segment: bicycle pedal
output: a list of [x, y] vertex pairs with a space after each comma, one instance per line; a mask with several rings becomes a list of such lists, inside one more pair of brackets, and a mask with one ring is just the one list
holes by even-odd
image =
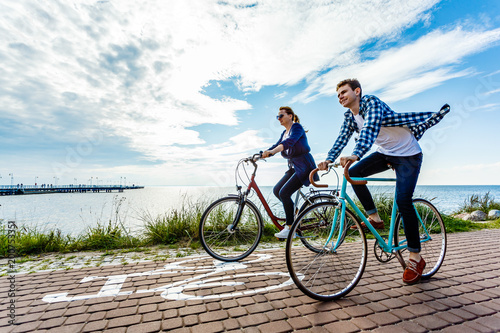
[[286, 241], [286, 238], [280, 238], [276, 237], [277, 240], [280, 241]]

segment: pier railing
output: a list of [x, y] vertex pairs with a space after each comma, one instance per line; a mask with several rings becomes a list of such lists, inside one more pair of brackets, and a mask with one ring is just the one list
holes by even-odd
[[89, 192], [111, 192], [115, 191], [122, 192], [125, 190], [134, 189], [141, 189], [145, 186], [129, 185], [87, 185], [83, 184], [59, 185], [44, 184], [36, 185], [0, 185], [0, 195], [9, 195], [32, 194], [55, 193], [71, 193], [78, 192], [82, 193]]

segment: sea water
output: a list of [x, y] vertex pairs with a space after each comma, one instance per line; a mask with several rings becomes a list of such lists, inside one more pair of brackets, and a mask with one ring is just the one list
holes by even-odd
[[[0, 196], [0, 219], [17, 221], [19, 227], [25, 225], [40, 229], [60, 229], [64, 234], [77, 235], [83, 232], [88, 228], [99, 224], [106, 224], [110, 221], [122, 224], [133, 232], [140, 232], [144, 224], [144, 218], [148, 216], [153, 218], [164, 215], [174, 209], [178, 210], [183, 207], [187, 209], [194, 205], [207, 206], [216, 199], [227, 195], [237, 193], [235, 187], [181, 186], [150, 186], [143, 189], [130, 190], [119, 193], [64, 193]], [[416, 188], [415, 197], [421, 197], [429, 200], [443, 213], [449, 214], [457, 211], [470, 196], [474, 194], [482, 196], [489, 192], [489, 196], [500, 202], [500, 186], [496, 185], [487, 186], [423, 185]], [[277, 215], [282, 215], [282, 207], [272, 193], [272, 186], [262, 186], [261, 191]], [[394, 186], [369, 186], [373, 194], [385, 194], [392, 195]], [[249, 198], [256, 204], [259, 200], [255, 194]], [[352, 196], [352, 189], [347, 192]]]

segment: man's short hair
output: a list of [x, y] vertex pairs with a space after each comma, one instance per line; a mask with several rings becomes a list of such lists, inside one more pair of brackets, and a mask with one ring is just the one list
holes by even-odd
[[362, 95], [362, 90], [360, 82], [357, 79], [353, 78], [351, 79], [346, 79], [341, 81], [337, 84], [336, 89], [337, 90], [341, 87], [347, 84], [348, 84], [353, 91], [357, 88], [360, 88], [361, 93], [359, 94]]

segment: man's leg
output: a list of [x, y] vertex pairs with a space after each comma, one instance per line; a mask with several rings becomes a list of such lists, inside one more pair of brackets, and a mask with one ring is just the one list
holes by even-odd
[[[412, 203], [413, 195], [420, 171], [422, 160], [422, 154], [417, 154], [417, 155], [406, 157], [390, 157], [389, 159], [396, 172], [396, 200], [398, 208], [403, 220], [405, 234], [408, 244], [408, 249], [410, 253], [418, 254], [420, 251], [419, 222]], [[419, 255], [418, 255], [413, 257], [419, 258]]]
[[417, 283], [420, 279], [426, 264], [424, 259], [420, 255], [420, 248], [421, 250], [419, 231], [419, 223], [418, 218], [412, 203], [414, 189], [415, 189], [422, 161], [422, 153], [416, 155], [407, 157], [395, 157], [390, 159], [392, 164], [396, 171], [397, 182], [396, 183], [396, 200], [403, 222], [406, 239], [409, 252], [409, 259], [407, 262], [407, 266], [403, 274], [403, 282], [410, 284]]
[[[385, 155], [377, 152], [375, 152], [356, 163], [349, 169], [349, 175], [352, 177], [367, 177], [374, 174], [382, 172], [389, 169]], [[353, 190], [363, 206], [368, 216], [376, 222], [380, 221], [373, 199], [366, 185], [353, 185]]]

